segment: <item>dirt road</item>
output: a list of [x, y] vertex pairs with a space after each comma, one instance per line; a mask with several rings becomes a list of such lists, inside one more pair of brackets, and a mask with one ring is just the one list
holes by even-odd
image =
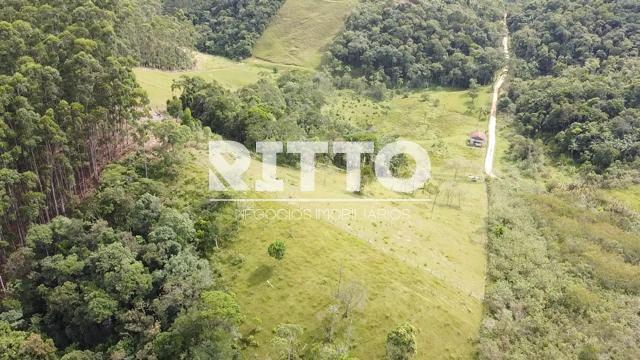
[[[508, 75], [508, 64], [506, 64], [494, 86], [488, 132], [488, 140], [487, 151], [485, 161], [485, 174], [490, 177], [495, 177], [493, 170], [494, 160], [496, 145], [497, 112], [497, 104], [500, 91]], [[506, 21], [507, 15], [505, 14], [504, 20], [506, 32], [505, 36], [503, 39], [503, 47], [506, 61], [508, 61], [510, 57], [509, 52], [509, 36]]]

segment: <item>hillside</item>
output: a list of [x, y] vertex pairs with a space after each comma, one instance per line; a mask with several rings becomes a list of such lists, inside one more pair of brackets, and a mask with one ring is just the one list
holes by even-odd
[[[383, 356], [385, 332], [398, 323], [411, 322], [419, 331], [417, 338], [420, 344], [431, 344], [420, 352], [426, 358], [447, 354], [455, 358], [468, 358], [473, 354], [480, 324], [484, 288], [486, 195], [484, 184], [469, 182], [467, 174], [481, 174], [483, 151], [467, 149], [464, 143], [466, 133], [486, 123], [458, 111], [466, 99], [466, 93], [445, 91], [412, 94], [376, 104], [348, 92], [337, 93], [325, 111], [339, 114], [354, 122], [371, 121], [380, 134], [390, 130], [407, 139], [417, 139], [428, 148], [440, 150], [434, 157], [436, 181], [442, 192], [434, 207], [432, 203], [414, 205], [398, 203], [372, 205], [358, 202], [341, 204], [321, 203], [249, 204], [247, 209], [306, 210], [321, 214], [318, 218], [303, 220], [262, 220], [250, 218], [242, 222], [232, 246], [215, 256], [224, 263], [224, 276], [248, 319], [243, 328], [248, 332], [261, 328], [254, 336], [260, 347], [248, 347], [245, 354], [262, 358], [271, 353], [269, 330], [284, 322], [304, 325], [308, 338], [322, 337], [323, 330], [319, 321], [332, 303], [339, 280], [361, 282], [366, 287], [367, 301], [354, 318], [354, 355], [364, 358]], [[206, 153], [194, 152], [191, 156], [193, 161], [171, 187], [178, 198], [190, 199], [206, 186]], [[314, 196], [319, 198], [346, 197], [337, 189], [343, 185], [344, 173], [333, 167], [321, 167], [318, 178], [322, 179]], [[279, 167], [278, 172], [289, 190], [278, 196], [298, 198], [299, 175], [293, 168]], [[282, 239], [287, 243], [288, 258], [276, 265], [264, 250], [272, 239]], [[363, 194], [366, 199], [386, 198], [394, 195], [373, 183]], [[253, 180], [260, 176], [260, 166], [255, 163], [246, 179]], [[397, 215], [392, 217], [366, 215], [374, 208]], [[339, 215], [340, 209], [348, 209], [356, 215], [347, 219]], [[478, 103], [486, 103], [489, 95], [484, 88]], [[410, 217], [397, 216], [407, 210]], [[249, 197], [264, 196], [259, 194], [245, 194]], [[348, 196], [355, 201], [361, 197]], [[422, 101], [426, 94], [430, 101]], [[429, 194], [415, 194], [422, 198]]]
[[[376, 205], [358, 200], [390, 198], [395, 195], [375, 183], [367, 183], [366, 190], [354, 196], [338, 191], [345, 171], [329, 163], [321, 167], [319, 197], [336, 197], [356, 201], [342, 204], [310, 203], [259, 203], [254, 209], [287, 210], [301, 208], [321, 215], [302, 221], [267, 221], [248, 218], [235, 226], [221, 209], [211, 210], [201, 204], [214, 195], [207, 191], [207, 154], [198, 143], [204, 136], [191, 121], [197, 120], [224, 134], [224, 127], [234, 119], [209, 119], [205, 108], [177, 114], [185, 125], [176, 127], [171, 120], [152, 124], [148, 132], [161, 142], [158, 148], [148, 152], [144, 145], [118, 167], [110, 168], [96, 195], [77, 214], [88, 220], [104, 219], [122, 237], [110, 238], [102, 245], [111, 248], [127, 246], [127, 227], [144, 245], [122, 256], [135, 258], [134, 267], [140, 267], [140, 283], [146, 282], [148, 271], [173, 272], [174, 262], [168, 265], [151, 248], [169, 246], [174, 240], [186, 250], [177, 257], [192, 256], [194, 262], [205, 253], [216, 268], [216, 286], [210, 286], [208, 267], [195, 274], [181, 272], [179, 276], [198, 276], [205, 282], [191, 295], [178, 315], [159, 305], [171, 296], [181, 297], [192, 288], [180, 287], [170, 291], [172, 276], [150, 288], [143, 284], [139, 300], [154, 304], [154, 315], [161, 319], [159, 337], [123, 344], [113, 332], [130, 323], [120, 315], [112, 327], [84, 322], [60, 310], [44, 310], [48, 316], [65, 316], [60, 327], [82, 326], [90, 331], [108, 331], [110, 335], [98, 342], [73, 331], [64, 336], [56, 336], [55, 323], [51, 319], [43, 333], [53, 337], [55, 346], [65, 347], [69, 341], [81, 339], [82, 347], [100, 352], [110, 343], [128, 353], [150, 354], [196, 353], [210, 339], [199, 331], [190, 346], [177, 343], [190, 329], [183, 327], [192, 319], [200, 317], [194, 324], [204, 324], [201, 312], [220, 303], [210, 303], [208, 298], [223, 296], [208, 289], [234, 294], [230, 304], [237, 304], [243, 319], [237, 323], [238, 338], [231, 333], [223, 339], [241, 342], [244, 355], [264, 358], [277, 353], [271, 330], [290, 322], [304, 327], [304, 340], [312, 345], [365, 358], [385, 356], [387, 333], [402, 323], [410, 323], [416, 330], [416, 340], [422, 345], [420, 357], [437, 357], [470, 358], [474, 353], [481, 323], [484, 286], [487, 203], [484, 183], [469, 180], [468, 175], [481, 176], [483, 151], [465, 146], [468, 133], [485, 127], [483, 116], [489, 96], [487, 87], [472, 91], [428, 90], [395, 94], [384, 91], [375, 102], [359, 89], [337, 89], [319, 75], [309, 75], [309, 83], [296, 90], [308, 70], [286, 74], [301, 67], [254, 58], [241, 62], [195, 53], [196, 65], [192, 70], [167, 71], [136, 67], [134, 75], [149, 97], [151, 108], [159, 114], [166, 109], [167, 101], [187, 88], [172, 89], [175, 81], [191, 75], [221, 84], [220, 90], [204, 87], [200, 93], [205, 104], [215, 104], [218, 95], [234, 104], [229, 114], [243, 121], [251, 99], [279, 103], [271, 86], [279, 87], [294, 112], [284, 112], [288, 118], [317, 117], [319, 131], [326, 125], [363, 132], [366, 137], [414, 140], [430, 150], [436, 175], [430, 187], [405, 198], [425, 200], [421, 203], [390, 202]], [[324, 18], [311, 16], [319, 8], [290, 2], [260, 41], [278, 32], [288, 10], [313, 23], [322, 38], [288, 38], [279, 49], [315, 44], [296, 54], [302, 67], [316, 66], [322, 50], [342, 28], [342, 22], [353, 3], [327, 3]], [[341, 310], [340, 292], [359, 290], [365, 297], [347, 316], [330, 320], [334, 306]], [[287, 244], [287, 256], [277, 265], [267, 255], [265, 248], [276, 239]], [[75, 255], [57, 247], [54, 253], [41, 253], [34, 264], [47, 266], [52, 257], [71, 260]], [[290, 167], [278, 167], [290, 190], [298, 185], [297, 171]], [[153, 218], [153, 207], [159, 200], [171, 215]], [[53, 296], [39, 300], [26, 291], [21, 295], [24, 303], [55, 301]], [[98, 282], [99, 269], [87, 268], [85, 283]], [[336, 321], [335, 339], [326, 339], [326, 321]], [[334, 214], [347, 209], [359, 215], [347, 220]], [[123, 298], [116, 311], [125, 313], [133, 304]], [[53, 295], [67, 285], [47, 282]], [[230, 315], [223, 323], [233, 329], [237, 317]], [[138, 218], [137, 209], [152, 206], [143, 212], [153, 219]], [[256, 179], [260, 170], [255, 163], [248, 180]], [[303, 195], [289, 190], [282, 197]], [[53, 230], [56, 245], [63, 236]], [[247, 197], [259, 197], [263, 194], [247, 193]], [[267, 108], [280, 117], [278, 108]], [[212, 97], [207, 91], [223, 91]], [[38, 278], [28, 285], [38, 287]], [[317, 106], [312, 114], [307, 106]], [[82, 299], [76, 305], [84, 310]], [[90, 239], [95, 233], [81, 235]]]
[[5, 0], [0, 15], [0, 360], [213, 359], [323, 360], [522, 359], [639, 359], [640, 355], [640, 6], [635, 0], [511, 0], [134, 0], [100, 1]]
[[315, 68], [320, 64], [323, 54], [335, 36], [342, 30], [344, 21], [349, 13], [357, 4], [358, 0], [287, 0], [255, 45], [253, 56], [275, 63], [292, 64], [306, 67]]
[[261, 66], [243, 62], [237, 62], [224, 58], [206, 54], [196, 53], [195, 57], [196, 63], [194, 68], [190, 70], [180, 71], [170, 71], [170, 72], [146, 68], [135, 68], [134, 73], [138, 82], [146, 91], [149, 98], [151, 107], [157, 111], [162, 111], [166, 110], [166, 103], [174, 94], [171, 89], [171, 84], [176, 80], [183, 76], [198, 76], [208, 80], [215, 80], [232, 89], [237, 89], [241, 87], [256, 82], [263, 77], [268, 77], [273, 68], [282, 68], [278, 66]]
[[638, 199], [640, 128], [637, 122], [638, 103], [636, 97], [638, 54], [637, 27], [640, 8], [630, 2], [582, 1], [559, 2], [542, 0], [526, 4], [516, 4], [507, 20], [512, 36], [513, 55], [508, 89], [499, 105], [508, 125], [503, 128], [503, 138], [509, 149], [502, 162], [502, 176], [489, 185], [489, 255], [485, 310], [480, 342], [480, 358], [636, 358], [640, 352], [637, 342], [639, 316], [635, 310], [639, 297], [637, 279], [640, 269], [637, 256], [640, 237]]

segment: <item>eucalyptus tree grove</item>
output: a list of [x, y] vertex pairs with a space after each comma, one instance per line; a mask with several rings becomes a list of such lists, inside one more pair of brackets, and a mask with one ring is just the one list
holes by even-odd
[[0, 238], [3, 247], [24, 244], [26, 227], [31, 223], [44, 222], [64, 213], [77, 196], [82, 196], [96, 179], [101, 168], [124, 151], [130, 142], [129, 135], [131, 125], [138, 117], [147, 100], [131, 72], [132, 60], [117, 56], [115, 50], [119, 39], [116, 35], [117, 18], [116, 13], [122, 2], [74, 0], [68, 1], [30, 1], [12, 0], [3, 2], [0, 17]]

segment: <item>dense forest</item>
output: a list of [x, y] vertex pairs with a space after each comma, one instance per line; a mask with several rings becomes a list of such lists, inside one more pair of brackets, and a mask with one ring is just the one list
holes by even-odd
[[0, 238], [3, 249], [24, 244], [26, 227], [33, 222], [47, 222], [56, 216], [65, 213], [74, 196], [84, 193], [97, 176], [102, 167], [123, 152], [130, 142], [131, 125], [139, 116], [146, 99], [131, 73], [132, 60], [116, 56], [115, 15], [117, 4], [109, 3], [100, 7], [89, 1], [40, 1], [37, 6], [25, 1], [4, 1], [0, 18], [0, 112], [0, 147], [2, 155], [2, 166], [0, 178], [0, 209], [3, 215]]
[[618, 162], [622, 165], [626, 164], [637, 167], [637, 163], [640, 158], [640, 86], [637, 76], [640, 71], [640, 58], [626, 60], [619, 58], [611, 58], [604, 61], [590, 59], [584, 67], [571, 67], [557, 77], [546, 76], [538, 79], [525, 81], [514, 81], [509, 93], [509, 98], [514, 102], [513, 107], [518, 125], [523, 134], [534, 137], [539, 136], [552, 146], [556, 154], [565, 154], [571, 159], [584, 164], [591, 165], [596, 172], [603, 172]]
[[606, 1], [600, 0], [595, 1], [589, 0], [561, 1], [538, 0], [525, 2], [511, 13], [508, 20], [513, 50], [518, 59], [518, 76], [523, 77], [554, 74], [559, 75], [568, 66], [585, 64], [587, 60], [593, 58], [605, 60], [611, 57], [633, 58], [639, 56], [640, 40], [640, 4], [633, 0]]
[[630, 165], [640, 157], [640, 131], [638, 125], [638, 118], [640, 102], [640, 86], [638, 82], [640, 46], [640, 5], [633, 1], [574, 1], [570, 2], [550, 1], [538, 1], [525, 4], [522, 11], [510, 17], [508, 21], [512, 36], [513, 50], [516, 56], [512, 65], [517, 79], [509, 91], [509, 98], [513, 104], [508, 101], [503, 102], [503, 106], [513, 106], [518, 124], [525, 135], [539, 137], [555, 148], [556, 153], [565, 155], [580, 163], [589, 163], [598, 172], [602, 172], [617, 162]]
[[162, 68], [182, 68], [192, 65], [191, 55], [183, 45], [188, 45], [190, 26], [174, 18], [159, 15], [160, 3], [152, 0], [132, 0], [98, 3], [79, 1], [40, 1], [36, 3], [24, 1], [3, 1], [0, 17], [0, 149], [2, 153], [2, 173], [0, 177], [0, 209], [3, 214], [0, 229], [0, 257], [4, 256], [6, 247], [25, 243], [25, 228], [31, 223], [45, 222], [67, 211], [69, 203], [86, 192], [95, 181], [101, 168], [131, 147], [134, 135], [133, 125], [142, 114], [147, 100], [131, 73], [131, 66], [138, 64]]
[[385, 1], [364, 1], [346, 20], [346, 29], [332, 44], [326, 62], [333, 73], [339, 76], [346, 74], [365, 77], [372, 82], [382, 82], [392, 87], [406, 86], [416, 88], [438, 85], [466, 88], [474, 78], [477, 83], [485, 85], [490, 83], [503, 62], [503, 55], [500, 49], [502, 30], [501, 21], [503, 14], [499, 6], [494, 1], [435, 1], [420, 0], [411, 2]]
[[34, 225], [29, 229], [25, 246], [13, 252], [4, 267], [9, 278], [22, 280], [11, 282], [10, 297], [0, 302], [0, 351], [3, 359], [99, 359], [108, 358], [175, 359], [209, 358], [232, 359], [238, 354], [239, 324], [243, 317], [233, 297], [215, 286], [216, 276], [209, 260], [204, 257], [214, 246], [222, 245], [231, 235], [233, 220], [225, 216], [225, 207], [210, 207], [206, 202], [188, 203], [186, 209], [179, 209], [172, 205], [175, 200], [160, 180], [175, 177], [172, 168], [183, 165], [180, 149], [185, 142], [204, 136], [199, 142], [211, 136], [210, 132], [193, 131], [172, 121], [167, 121], [151, 127], [151, 133], [162, 142], [152, 151], [138, 152], [121, 164], [110, 164], [103, 172], [97, 192], [75, 210], [73, 218], [58, 216], [45, 225]]
[[116, 48], [118, 53], [123, 56], [132, 56], [140, 66], [169, 70], [184, 69], [192, 67], [194, 62], [191, 52], [195, 45], [196, 37], [195, 29], [189, 20], [183, 16], [164, 15], [161, 0], [120, 0], [115, 8], [116, 23], [114, 27], [117, 38]]
[[196, 27], [199, 34], [197, 44], [198, 50], [206, 53], [224, 56], [233, 59], [243, 59], [251, 56], [256, 41], [264, 31], [271, 18], [276, 15], [285, 0], [248, 0], [234, 1], [212, 0], [164, 0], [164, 9], [171, 14], [186, 14]]

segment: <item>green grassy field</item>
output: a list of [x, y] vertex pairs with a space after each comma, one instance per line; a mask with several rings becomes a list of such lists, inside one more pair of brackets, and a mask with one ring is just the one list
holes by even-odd
[[[344, 20], [348, 14], [357, 4], [358, 0], [287, 0], [257, 43], [254, 50], [255, 56], [240, 62], [230, 60], [222, 57], [196, 53], [196, 68], [185, 71], [166, 71], [144, 68], [135, 68], [134, 72], [138, 81], [148, 93], [152, 109], [158, 111], [164, 110], [166, 102], [173, 95], [168, 84], [184, 75], [202, 77], [207, 80], [216, 80], [226, 87], [233, 90], [252, 83], [263, 77], [272, 76], [274, 69], [281, 70], [296, 68], [310, 69], [319, 66], [323, 51], [342, 28]], [[292, 31], [292, 29], [303, 29], [300, 31]]]
[[267, 63], [263, 61], [255, 60], [243, 62], [237, 62], [221, 57], [196, 53], [196, 66], [193, 70], [183, 71], [166, 71], [144, 68], [135, 68], [134, 73], [139, 84], [147, 91], [152, 109], [161, 111], [165, 110], [166, 101], [172, 97], [171, 83], [182, 76], [198, 76], [208, 80], [216, 80], [223, 86], [233, 90], [255, 82], [261, 78], [274, 76], [274, 69], [283, 70], [290, 68], [290, 66]]
[[471, 148], [466, 145], [469, 133], [477, 130], [485, 131], [487, 124], [485, 117], [479, 115], [481, 108], [486, 107], [489, 102], [489, 89], [483, 86], [475, 103], [473, 114], [468, 114], [466, 103], [468, 99], [467, 92], [449, 90], [413, 92], [400, 96], [396, 95], [392, 99], [377, 103], [356, 95], [350, 91], [340, 91], [325, 111], [329, 114], [342, 117], [358, 126], [371, 129], [381, 134], [394, 135], [415, 141], [427, 148], [435, 165], [461, 168], [471, 167], [473, 174], [481, 175], [483, 163], [484, 149]]
[[[472, 358], [482, 315], [486, 258], [485, 254], [487, 203], [485, 184], [467, 181], [467, 174], [481, 175], [484, 150], [466, 148], [466, 133], [485, 126], [485, 121], [465, 114], [466, 93], [449, 91], [427, 92], [429, 100], [424, 101], [424, 93], [412, 93], [406, 97], [398, 96], [381, 103], [373, 103], [345, 90], [336, 95], [324, 111], [340, 113], [354, 122], [369, 121], [377, 131], [392, 132], [404, 138], [418, 141], [430, 151], [434, 165], [434, 183], [442, 189], [435, 206], [431, 203], [339, 203], [264, 203], [249, 205], [254, 211], [303, 209], [314, 215], [310, 218], [269, 220], [250, 217], [242, 221], [237, 240], [219, 256], [223, 264], [221, 271], [228, 287], [236, 295], [246, 317], [245, 332], [258, 326], [264, 329], [255, 336], [260, 347], [249, 347], [245, 352], [248, 358], [264, 359], [270, 355], [271, 329], [282, 323], [303, 324], [309, 336], [319, 336], [320, 317], [332, 302], [339, 278], [362, 282], [367, 288], [368, 300], [362, 312], [355, 317], [355, 355], [362, 359], [383, 358], [386, 332], [407, 321], [418, 329], [419, 359], [442, 358]], [[362, 195], [346, 194], [344, 172], [331, 166], [320, 166], [316, 177], [318, 190], [308, 197], [356, 199], [398, 197], [375, 183], [368, 185]], [[194, 189], [207, 189], [206, 150], [192, 152], [193, 160], [173, 186], [178, 198], [190, 198]], [[301, 197], [297, 170], [280, 167], [278, 172], [287, 189], [280, 197]], [[287, 256], [278, 264], [266, 254], [266, 248], [274, 239], [287, 242]], [[261, 175], [259, 164], [255, 162], [246, 178], [250, 184]], [[233, 265], [228, 259], [241, 255], [246, 260], [242, 266]], [[419, 191], [414, 197], [434, 198]], [[253, 193], [241, 194], [248, 197], [265, 196]], [[477, 103], [486, 101], [484, 90]], [[406, 216], [386, 216], [406, 211]], [[350, 214], [345, 217], [339, 213], [346, 210]]]
[[607, 194], [616, 200], [621, 202], [632, 209], [640, 212], [640, 185], [636, 185], [625, 189], [613, 189], [606, 191]]
[[287, 0], [255, 46], [254, 57], [276, 63], [291, 64], [314, 68], [320, 64], [322, 54], [331, 41], [343, 27], [343, 23], [346, 17], [359, 1], [356, 0]]
[[[270, 220], [251, 217], [241, 222], [239, 234], [230, 247], [215, 256], [220, 258], [223, 286], [235, 293], [246, 319], [243, 329], [245, 333], [259, 326], [264, 330], [255, 335], [259, 345], [245, 350], [247, 358], [265, 359], [271, 355], [271, 329], [282, 323], [303, 324], [309, 337], [320, 338], [320, 318], [332, 302], [339, 279], [362, 282], [367, 289], [368, 299], [364, 309], [355, 318], [355, 356], [362, 359], [383, 358], [387, 331], [407, 321], [418, 329], [418, 359], [473, 357], [482, 316], [486, 265], [486, 220], [488, 207], [485, 183], [468, 181], [467, 175], [482, 175], [485, 150], [466, 147], [467, 136], [471, 131], [487, 129], [486, 117], [478, 114], [489, 105], [488, 88], [482, 88], [473, 111], [467, 112], [467, 92], [446, 90], [414, 92], [394, 96], [386, 101], [375, 102], [349, 91], [337, 91], [323, 110], [328, 115], [341, 118], [379, 133], [417, 142], [429, 151], [433, 167], [432, 185], [440, 189], [437, 197], [420, 191], [412, 196], [436, 201], [421, 203], [257, 203], [248, 206], [255, 210], [304, 210], [313, 215], [309, 218]], [[200, 76], [208, 80], [215, 80], [232, 90], [264, 78], [276, 77], [274, 70], [317, 66], [323, 48], [340, 29], [344, 18], [357, 1], [338, 1], [288, 0], [256, 46], [256, 57], [240, 62], [199, 54], [196, 69], [184, 72], [167, 72], [135, 68], [138, 81], [149, 94], [152, 107], [162, 111], [171, 94], [171, 82], [183, 75]], [[376, 183], [369, 184], [360, 196], [345, 192], [345, 172], [330, 166], [320, 166], [317, 175], [317, 191], [311, 195], [298, 192], [298, 170], [279, 167], [279, 175], [285, 182], [287, 191], [277, 196], [289, 198], [304, 197], [362, 199], [399, 197]], [[190, 200], [207, 196], [207, 149], [191, 150], [191, 160], [172, 187], [176, 199]], [[287, 242], [287, 256], [278, 264], [267, 255], [266, 248], [274, 239]], [[262, 174], [259, 164], [255, 161], [246, 179], [250, 184]], [[242, 266], [233, 265], [232, 258], [246, 258]], [[248, 192], [245, 197], [265, 196]], [[292, 28], [305, 30], [293, 33]]]

